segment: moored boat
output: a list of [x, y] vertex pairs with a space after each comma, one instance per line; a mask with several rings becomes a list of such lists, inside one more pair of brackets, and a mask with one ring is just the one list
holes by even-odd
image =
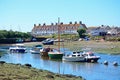
[[71, 54], [63, 56], [62, 60], [65, 61], [77, 62], [81, 62], [85, 61], [85, 57], [79, 52], [74, 52]]
[[25, 53], [26, 51], [26, 46], [25, 48], [24, 44], [15, 44], [15, 45], [9, 48], [9, 51], [13, 53]]
[[32, 48], [30, 51], [30, 53], [35, 54], [39, 54], [40, 53], [40, 49], [36, 48]]
[[100, 56], [93, 55], [95, 54], [94, 53], [90, 51], [86, 52], [83, 52], [83, 56], [85, 57], [85, 61], [88, 62], [97, 62], [100, 58]]
[[43, 48], [42, 45], [35, 45], [35, 47], [34, 45], [30, 51], [32, 53], [36, 54], [40, 54], [40, 50], [44, 49]]
[[64, 54], [58, 51], [55, 52], [48, 52], [48, 55], [50, 59], [62, 59], [63, 55]]
[[41, 56], [48, 57], [48, 52], [52, 51], [52, 48], [48, 47], [49, 48], [44, 48], [41, 50], [40, 51]]
[[57, 50], [53, 51], [55, 50], [48, 52], [48, 55], [51, 60], [52, 59], [61, 59], [62, 61], [63, 54], [64, 53], [60, 52], [60, 34], [61, 26], [59, 24], [59, 17], [58, 19], [58, 28], [57, 26], [58, 30], [58, 50], [56, 51]]

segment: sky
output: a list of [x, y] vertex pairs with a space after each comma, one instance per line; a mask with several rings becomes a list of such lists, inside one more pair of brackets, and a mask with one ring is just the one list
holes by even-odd
[[50, 25], [49, 24], [58, 22], [58, 17], [60, 18], [60, 22], [62, 22], [66, 24], [70, 22], [71, 21], [74, 23], [76, 20], [77, 22], [82, 21], [82, 23], [86, 24], [87, 27], [94, 26], [106, 25], [113, 26], [120, 26], [120, 0], [0, 0], [0, 30], [9, 30], [25, 32], [31, 32], [31, 31], [34, 26], [34, 24], [38, 25], [39, 24], [43, 25], [43, 23], [46, 23], [46, 25]]

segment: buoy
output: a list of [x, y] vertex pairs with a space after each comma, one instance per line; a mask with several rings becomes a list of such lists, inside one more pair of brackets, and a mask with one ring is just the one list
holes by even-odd
[[118, 66], [118, 64], [116, 61], [114, 62], [113, 63], [114, 66]]
[[108, 65], [108, 61], [104, 61], [104, 65]]

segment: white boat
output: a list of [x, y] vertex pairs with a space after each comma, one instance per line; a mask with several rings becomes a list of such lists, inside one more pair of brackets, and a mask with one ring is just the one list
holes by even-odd
[[43, 48], [42, 45], [35, 45], [30, 51], [30, 53], [36, 54], [40, 54], [40, 52]]
[[16, 44], [9, 48], [9, 51], [15, 53], [24, 53], [26, 50], [26, 46], [25, 48], [24, 44]]
[[88, 62], [97, 62], [100, 58], [100, 56], [93, 55], [95, 54], [94, 53], [90, 51], [86, 52], [83, 52], [83, 56], [85, 57], [85, 61]]
[[40, 49], [36, 48], [32, 48], [30, 51], [30, 53], [36, 54], [40, 54]]
[[74, 52], [71, 54], [63, 56], [62, 60], [65, 61], [77, 62], [81, 62], [85, 61], [85, 57], [79, 52]]

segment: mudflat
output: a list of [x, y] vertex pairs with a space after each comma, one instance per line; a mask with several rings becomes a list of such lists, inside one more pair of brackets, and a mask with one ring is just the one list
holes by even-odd
[[[82, 49], [86, 49], [87, 48], [93, 51], [98, 53], [113, 54], [120, 54], [120, 42], [116, 42], [104, 41], [66, 41], [61, 43], [61, 47], [64, 48], [62, 47], [70, 49], [72, 51], [81, 51]], [[51, 45], [51, 47], [56, 48], [57, 48], [57, 43], [53, 44], [55, 45]]]
[[[100, 53], [115, 54], [120, 54], [120, 41], [118, 42], [119, 41], [115, 42], [117, 41], [112, 42], [108, 41], [63, 41], [65, 42], [61, 42], [61, 48], [67, 48], [71, 50], [72, 51], [81, 51], [82, 49], [89, 48], [93, 51], [96, 52]], [[27, 46], [33, 46], [37, 44], [43, 44], [40, 42], [25, 42], [27, 43], [23, 43]], [[49, 47], [56, 48], [58, 47], [58, 42], [55, 42], [54, 45], [49, 45], [51, 46]], [[0, 46], [4, 46], [2, 45], [6, 46], [10, 46], [13, 44], [0, 44]], [[45, 47], [50, 46], [48, 45], [43, 45], [43, 47]]]

